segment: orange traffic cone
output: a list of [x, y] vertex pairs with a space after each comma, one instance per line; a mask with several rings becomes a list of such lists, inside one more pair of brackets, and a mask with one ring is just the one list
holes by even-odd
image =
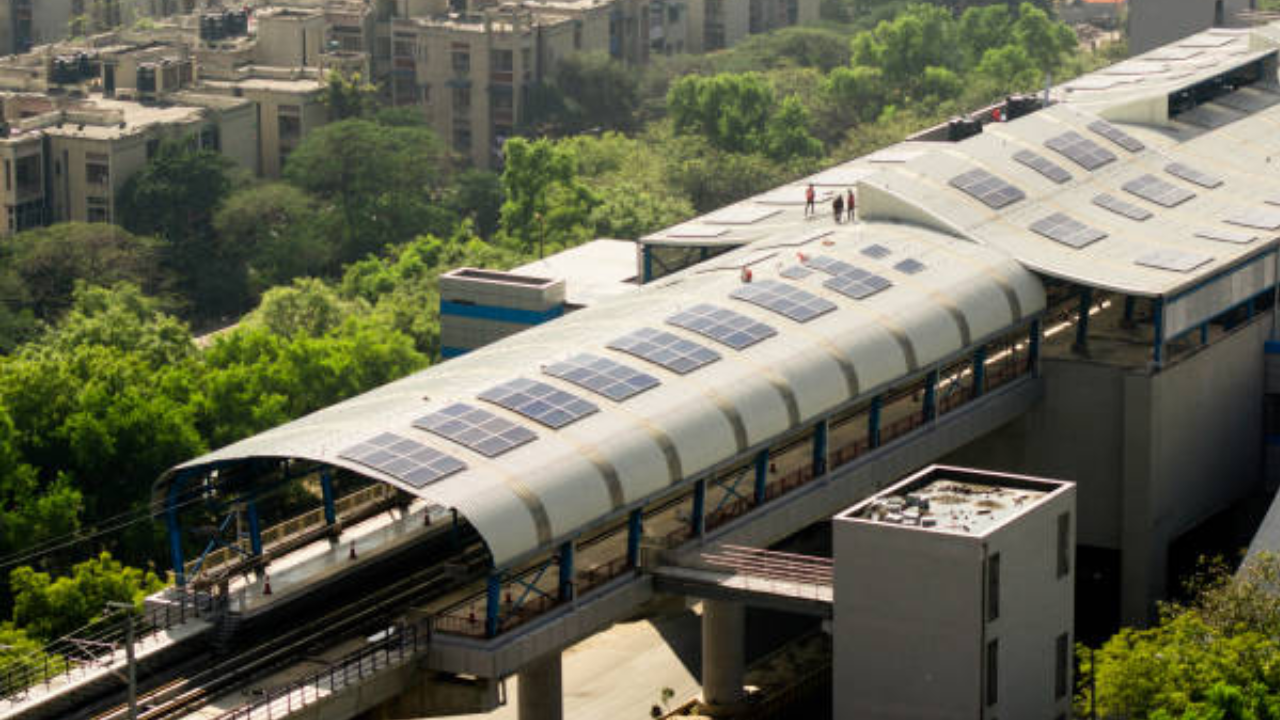
[[272, 593], [269, 576], [268, 574], [264, 572], [264, 581], [262, 595], [265, 596], [270, 596]]
[[349, 560], [357, 560], [356, 545], [354, 539], [350, 544], [349, 549]]

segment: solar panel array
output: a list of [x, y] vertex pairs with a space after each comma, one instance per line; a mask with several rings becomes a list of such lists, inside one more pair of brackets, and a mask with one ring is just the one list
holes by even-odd
[[894, 269], [906, 274], [914, 275], [926, 269], [924, 264], [913, 258], [907, 258], [894, 265]]
[[862, 254], [875, 259], [881, 259], [891, 254], [891, 250], [879, 244], [873, 244], [866, 247], [861, 250]]
[[467, 468], [466, 463], [413, 440], [391, 433], [382, 433], [370, 439], [348, 448], [339, 453], [341, 457], [387, 474], [416, 488], [421, 488]]
[[669, 317], [667, 323], [693, 331], [736, 350], [742, 350], [777, 334], [776, 330], [767, 324], [761, 323], [734, 311], [708, 304], [702, 303]]
[[803, 323], [836, 309], [837, 305], [800, 288], [783, 282], [770, 280], [762, 280], [743, 285], [731, 293], [731, 297], [748, 302], [786, 317], [797, 322]]
[[852, 264], [824, 255], [817, 255], [804, 258], [804, 263], [809, 267], [834, 276], [856, 269]]
[[1170, 249], [1150, 252], [1135, 259], [1136, 264], [1154, 268], [1183, 273], [1188, 272], [1212, 260], [1210, 256]]
[[609, 348], [627, 353], [682, 375], [719, 360], [721, 356], [716, 352], [699, 344], [679, 337], [671, 333], [651, 328], [645, 327], [618, 338], [608, 344]]
[[1165, 171], [1174, 176], [1208, 189], [1213, 189], [1223, 185], [1223, 180], [1219, 178], [1207, 174], [1181, 163], [1174, 162], [1165, 167]]
[[1249, 232], [1225, 229], [1211, 228], [1199, 230], [1193, 234], [1197, 237], [1222, 242], [1226, 242], [1236, 244], [1248, 244], [1256, 240], [1257, 236]]
[[1145, 174], [1126, 183], [1121, 187], [1127, 192], [1144, 199], [1167, 208], [1175, 207], [1195, 197], [1194, 192], [1173, 185], [1149, 174]]
[[417, 419], [413, 422], [414, 426], [450, 440], [488, 457], [495, 457], [536, 439], [536, 435], [530, 430], [487, 411], [465, 403], [455, 403], [439, 411]]
[[853, 299], [860, 300], [870, 297], [892, 286], [892, 282], [885, 278], [860, 269], [855, 268], [854, 271], [838, 275], [824, 282], [824, 286]]
[[1098, 120], [1087, 125], [1090, 130], [1104, 137], [1130, 152], [1139, 152], [1145, 148], [1144, 144], [1140, 141], [1116, 127], [1102, 120]]
[[1033, 223], [1029, 229], [1043, 236], [1074, 249], [1081, 249], [1108, 236], [1107, 233], [1087, 226], [1060, 212], [1052, 214]]
[[1044, 141], [1047, 147], [1066, 157], [1076, 164], [1090, 171], [1095, 170], [1115, 160], [1117, 155], [1072, 130]]
[[1014, 160], [1034, 170], [1048, 179], [1058, 184], [1062, 184], [1071, 180], [1073, 176], [1064, 168], [1036, 153], [1024, 149], [1016, 152], [1013, 156]]
[[950, 184], [993, 209], [1000, 209], [1024, 199], [1025, 195], [1022, 191], [1003, 180], [982, 169], [974, 169], [952, 178]]
[[550, 428], [559, 429], [600, 410], [595, 404], [542, 382], [518, 377], [480, 393], [478, 397], [524, 416]]
[[1093, 197], [1093, 203], [1114, 213], [1135, 221], [1144, 221], [1149, 219], [1154, 215], [1144, 208], [1106, 193]]
[[1226, 223], [1258, 229], [1274, 231], [1280, 228], [1280, 209], [1263, 207], [1258, 207], [1241, 212], [1223, 219]]
[[783, 277], [794, 280], [802, 279], [809, 276], [813, 271], [805, 267], [798, 265], [793, 265], [782, 270], [779, 274]]
[[567, 381], [615, 401], [619, 402], [659, 385], [659, 380], [651, 375], [638, 371], [609, 359], [586, 353], [581, 353], [559, 362], [553, 363], [543, 368], [543, 373]]

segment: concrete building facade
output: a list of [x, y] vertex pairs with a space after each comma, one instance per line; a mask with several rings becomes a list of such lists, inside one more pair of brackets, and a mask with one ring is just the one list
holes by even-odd
[[1229, 27], [1238, 24], [1238, 13], [1254, 8], [1255, 0], [1128, 0], [1129, 9], [1128, 26], [1130, 52], [1136, 55], [1173, 42], [1179, 39], [1212, 27]]

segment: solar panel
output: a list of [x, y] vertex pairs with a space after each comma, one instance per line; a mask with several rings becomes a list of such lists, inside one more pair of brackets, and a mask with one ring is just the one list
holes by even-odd
[[1109, 194], [1105, 193], [1093, 197], [1093, 203], [1114, 213], [1135, 221], [1144, 221], [1154, 216], [1150, 211]]
[[1258, 229], [1275, 231], [1280, 228], [1280, 209], [1263, 207], [1258, 207], [1241, 212], [1223, 219], [1226, 223]]
[[805, 258], [803, 262], [806, 266], [823, 272], [833, 276], [846, 273], [856, 269], [855, 266], [843, 261], [824, 255], [818, 255]]
[[848, 274], [836, 276], [824, 282], [823, 286], [856, 300], [866, 299], [892, 286], [890, 281], [878, 275], [863, 272], [860, 274]]
[[1025, 198], [1025, 194], [1019, 189], [1009, 184], [1003, 180], [982, 169], [975, 169], [951, 178], [950, 184], [993, 209], [1000, 209]]
[[798, 287], [778, 281], [762, 280], [743, 285], [731, 293], [731, 297], [748, 302], [786, 317], [797, 322], [804, 323], [836, 309], [835, 304]]
[[1148, 253], [1135, 259], [1136, 264], [1154, 268], [1183, 273], [1188, 272], [1212, 260], [1210, 256], [1176, 250], [1166, 249]]
[[805, 267], [798, 265], [794, 265], [786, 268], [780, 272], [781, 276], [789, 279], [796, 280], [802, 279], [811, 275], [813, 271]]
[[609, 359], [586, 353], [581, 353], [562, 361], [554, 363], [543, 368], [543, 373], [565, 380], [610, 399], [619, 402], [659, 385], [659, 380], [651, 375], [643, 373]]
[[667, 323], [693, 331], [736, 350], [742, 350], [777, 334], [776, 330], [768, 325], [754, 320], [737, 312], [709, 304], [702, 303], [669, 317]]
[[1087, 125], [1090, 130], [1104, 137], [1128, 151], [1136, 153], [1146, 148], [1144, 144], [1135, 138], [1116, 127], [1102, 120], [1098, 120]]
[[860, 250], [862, 254], [875, 259], [881, 259], [891, 254], [891, 250], [879, 244], [874, 244]]
[[1108, 236], [1107, 233], [1089, 227], [1077, 221], [1062, 213], [1054, 213], [1033, 223], [1030, 227], [1032, 231], [1066, 246], [1076, 249], [1081, 249]]
[[531, 430], [499, 417], [490, 412], [465, 403], [455, 403], [439, 411], [417, 419], [413, 422], [414, 426], [445, 438], [471, 449], [487, 457], [495, 457], [537, 438]]
[[479, 399], [493, 403], [554, 429], [558, 429], [589, 415], [598, 412], [599, 408], [595, 404], [542, 382], [521, 378], [517, 378], [491, 388], [479, 394]]
[[634, 331], [614, 340], [608, 344], [609, 348], [630, 354], [683, 375], [720, 359], [720, 355], [715, 351], [691, 341], [683, 339], [671, 333], [646, 327]]
[[1072, 130], [1044, 141], [1046, 146], [1064, 156], [1086, 170], [1093, 171], [1115, 160], [1116, 156], [1111, 152], [1089, 139]]
[[1175, 207], [1195, 197], [1194, 192], [1173, 185], [1149, 174], [1145, 174], [1126, 183], [1121, 187], [1127, 192], [1167, 208]]
[[1059, 165], [1036, 153], [1024, 149], [1016, 152], [1013, 156], [1014, 160], [1034, 170], [1048, 179], [1058, 184], [1066, 183], [1072, 179], [1072, 175]]
[[415, 441], [392, 433], [384, 433], [341, 451], [339, 456], [373, 469], [383, 472], [416, 488], [421, 488], [467, 468], [466, 463]]
[[900, 272], [913, 275], [923, 271], [927, 268], [924, 264], [912, 258], [908, 258], [894, 265], [894, 268]]
[[1195, 236], [1200, 238], [1236, 244], [1248, 244], [1258, 239], [1256, 235], [1243, 231], [1212, 228], [1199, 230], [1194, 233]]
[[1219, 178], [1212, 176], [1190, 167], [1184, 164], [1175, 162], [1170, 164], [1165, 167], [1165, 171], [1174, 176], [1208, 189], [1213, 189], [1222, 185], [1224, 181]]

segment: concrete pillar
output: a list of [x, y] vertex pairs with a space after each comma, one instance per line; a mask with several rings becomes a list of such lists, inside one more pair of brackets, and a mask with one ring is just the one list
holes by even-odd
[[734, 705], [745, 700], [744, 682], [745, 664], [745, 609], [741, 603], [706, 599], [703, 603], [702, 626], [702, 681], [704, 701], [709, 705], [721, 707]]
[[518, 720], [563, 720], [563, 706], [561, 656], [559, 651], [540, 658], [524, 666], [518, 674]]

